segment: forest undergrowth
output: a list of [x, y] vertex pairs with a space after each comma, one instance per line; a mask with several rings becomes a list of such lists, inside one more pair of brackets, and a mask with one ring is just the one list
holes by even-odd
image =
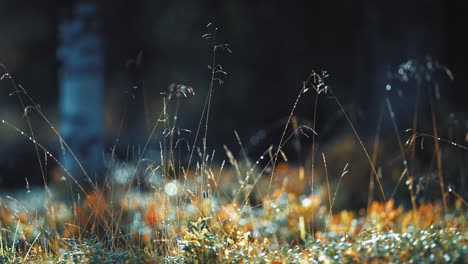
[[[221, 52], [231, 53], [229, 45], [218, 43], [216, 26], [209, 24], [204, 38], [211, 43], [210, 81], [197, 129], [191, 132], [180, 128], [177, 117], [180, 104], [200, 92], [188, 85], [174, 84], [162, 95], [163, 109], [156, 117], [147, 139], [134, 159], [118, 159], [116, 149], [123, 146], [113, 145], [105, 172], [99, 181], [78, 179], [61, 165], [59, 154], [55, 154], [35, 138], [31, 118], [39, 119], [46, 124], [65, 152], [72, 152], [56, 128], [25, 89], [16, 83], [3, 65], [2, 81], [9, 81], [24, 110], [24, 117], [28, 130], [23, 131], [4, 118], [1, 125], [2, 129], [11, 129], [30, 141], [40, 160], [47, 159], [56, 166], [55, 177], [41, 167], [40, 172], [31, 171], [34, 176], [43, 177], [44, 187], [27, 187], [13, 194], [0, 194], [0, 263], [468, 263], [467, 205], [463, 179], [466, 175], [466, 162], [456, 163], [454, 156], [466, 161], [468, 148], [458, 138], [446, 133], [450, 127], [443, 122], [444, 114], [438, 107], [443, 100], [438, 93], [444, 79], [449, 82], [454, 78], [449, 69], [429, 57], [421, 61], [411, 60], [401, 64], [391, 76], [385, 89], [390, 92], [393, 88], [389, 81], [417, 90], [417, 95], [411, 105], [412, 124], [410, 128], [400, 128], [393, 104], [398, 99], [387, 95], [383, 100], [375, 135], [370, 139], [363, 139], [358, 131], [361, 124], [355, 123], [341, 102], [334, 88], [327, 84], [328, 73], [312, 71], [297, 92], [279, 138], [267, 138], [270, 145], [257, 157], [248, 156], [241, 135], [234, 131], [240, 154], [231, 151], [232, 146], [225, 146], [222, 154], [209, 149], [209, 125], [212, 100], [216, 99], [214, 90], [223, 84], [223, 77], [228, 74], [217, 61], [216, 55]], [[338, 158], [330, 159], [332, 155], [319, 147], [318, 136], [321, 132], [315, 121], [322, 101], [332, 102], [341, 114], [350, 131], [349, 141], [340, 141], [333, 146]], [[310, 95], [313, 109], [312, 123], [301, 124], [296, 114], [296, 107], [304, 101]], [[300, 161], [289, 161], [287, 149], [299, 138], [304, 149], [310, 149], [310, 155]], [[391, 121], [391, 143], [387, 143], [380, 128], [383, 117]], [[397, 160], [388, 167], [386, 149], [392, 147], [398, 151]], [[345, 206], [358, 196], [366, 202], [357, 208]], [[354, 159], [350, 160], [339, 154], [350, 148]], [[158, 157], [147, 156], [149, 149], [157, 149]], [[218, 163], [214, 155], [225, 157]]]

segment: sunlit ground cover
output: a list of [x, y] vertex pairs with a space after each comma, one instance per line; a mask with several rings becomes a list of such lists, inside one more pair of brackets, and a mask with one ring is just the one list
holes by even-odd
[[468, 259], [468, 234], [466, 230], [466, 208], [459, 199], [446, 213], [439, 203], [422, 204], [414, 211], [396, 207], [393, 199], [386, 203], [373, 201], [365, 213], [343, 210], [331, 215], [322, 197], [311, 195], [300, 195], [276, 189], [264, 204], [255, 206], [241, 199], [223, 199], [220, 193], [233, 188], [219, 183], [214, 193], [199, 195], [189, 191], [193, 180], [183, 182], [174, 180], [164, 181], [160, 189], [145, 191], [134, 189], [126, 196], [112, 190], [107, 194], [93, 193], [71, 206], [52, 198], [47, 200], [44, 191], [34, 189], [17, 195], [18, 199], [8, 196], [1, 196], [1, 241], [0, 254], [4, 263], [38, 262], [77, 263], [162, 263], [217, 263], [221, 262], [238, 263], [387, 263], [392, 262], [465, 263]]

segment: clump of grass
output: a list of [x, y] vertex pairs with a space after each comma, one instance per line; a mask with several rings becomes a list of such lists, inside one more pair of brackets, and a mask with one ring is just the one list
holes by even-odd
[[[222, 50], [230, 52], [229, 45], [217, 43], [217, 28], [212, 24], [208, 24], [209, 32], [202, 37], [211, 41], [212, 61], [209, 67], [210, 82], [194, 141], [190, 142], [184, 137], [177, 118], [181, 99], [195, 94], [195, 90], [189, 85], [173, 84], [163, 96], [163, 108], [136, 160], [119, 161], [115, 159], [106, 175], [104, 184], [91, 184], [91, 188], [80, 187], [80, 182], [68, 173], [69, 184], [77, 184], [79, 193], [72, 193], [72, 202], [52, 199], [56, 189], [46, 183], [43, 190], [30, 190], [16, 198], [9, 196], [0, 199], [0, 259], [2, 263], [45, 262], [68, 263], [248, 263], [320, 263], [407, 262], [462, 263], [468, 261], [468, 233], [466, 229], [467, 203], [453, 188], [442, 192], [442, 205], [437, 202], [413, 204], [411, 212], [398, 203], [393, 194], [388, 198], [376, 166], [379, 137], [376, 135], [372, 157], [333, 90], [325, 81], [329, 74], [325, 72], [310, 74], [299, 91], [277, 145], [268, 147], [260, 157], [249, 157], [245, 154], [242, 162], [225, 146], [227, 162], [213, 163], [215, 153], [208, 149], [209, 116], [215, 86], [223, 84], [221, 77], [227, 74], [216, 60], [216, 54]], [[345, 116], [371, 170], [368, 208], [359, 211], [347, 210], [333, 211], [336, 199], [347, 186], [340, 186], [341, 178], [357, 176], [348, 172], [348, 163], [343, 169], [336, 185], [332, 186], [326, 167], [324, 176], [317, 173], [314, 153], [319, 96], [327, 92]], [[288, 162], [284, 147], [296, 136], [311, 137], [312, 163], [310, 171], [303, 165], [295, 166]], [[296, 107], [308, 92], [315, 92], [314, 120], [312, 127], [301, 124], [295, 118]], [[50, 127], [63, 146], [67, 146], [56, 129], [24, 89], [12, 82], [27, 116], [30, 110], [35, 110]], [[60, 167], [60, 161], [35, 139], [32, 125], [27, 133], [2, 119], [2, 125], [13, 129], [31, 141], [38, 154], [43, 152]], [[373, 181], [377, 183], [381, 199], [373, 200]], [[151, 148], [157, 149], [161, 157], [150, 157], [145, 153]], [[411, 141], [428, 134], [417, 133], [415, 128]], [[452, 193], [454, 198], [453, 204], [448, 204], [447, 197]], [[432, 136], [437, 142], [442, 141], [435, 132]], [[243, 148], [241, 137], [235, 133], [241, 148]], [[189, 156], [188, 163], [183, 162], [182, 155]], [[453, 145], [466, 150], [464, 146], [449, 141]], [[326, 152], [322, 162], [327, 166]], [[406, 173], [405, 167], [397, 184]], [[45, 171], [41, 166], [41, 172], [46, 179]], [[12, 79], [8, 74], [1, 79]], [[26, 106], [25, 97], [32, 106]], [[414, 203], [414, 192], [410, 196]]]

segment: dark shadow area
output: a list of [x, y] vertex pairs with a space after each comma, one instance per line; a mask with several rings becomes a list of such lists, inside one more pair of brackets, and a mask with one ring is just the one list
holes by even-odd
[[[381, 127], [386, 163], [382, 167], [400, 162], [398, 145], [388, 113], [385, 98], [389, 96], [402, 139], [409, 139], [404, 131], [412, 127], [414, 102], [417, 95], [415, 82], [403, 83], [393, 78], [401, 64], [409, 60], [424, 62], [428, 56], [448, 67], [455, 78], [451, 81], [441, 78], [441, 99], [436, 103], [441, 137], [464, 145], [468, 125], [466, 109], [467, 65], [466, 15], [460, 3], [441, 1], [350, 1], [221, 1], [59, 1], [46, 0], [35, 3], [23, 1], [0, 1], [0, 61], [18, 84], [25, 88], [47, 117], [59, 127], [63, 120], [60, 104], [63, 93], [60, 71], [64, 66], [57, 51], [62, 46], [59, 28], [64, 19], [72, 17], [77, 2], [93, 3], [98, 6], [102, 47], [102, 104], [95, 113], [102, 116], [102, 158], [104, 163], [118, 137], [117, 156], [122, 160], [134, 160], [145, 143], [163, 107], [163, 92], [167, 92], [172, 83], [193, 87], [195, 95], [180, 100], [178, 128], [193, 131], [186, 135], [188, 141], [193, 142], [210, 83], [209, 65], [212, 58], [212, 45], [201, 36], [211, 29], [205, 26], [211, 22], [219, 28], [217, 36], [218, 43], [228, 43], [233, 53], [220, 53], [216, 60], [228, 74], [223, 77], [224, 85], [214, 86], [207, 143], [209, 150], [216, 149], [215, 161], [226, 160], [223, 144], [227, 145], [239, 158], [241, 151], [233, 130], [238, 132], [249, 155], [255, 160], [272, 144], [278, 144], [289, 114], [305, 80], [312, 70], [329, 72], [327, 83], [341, 102], [367, 147], [371, 150], [381, 108], [384, 112]], [[27, 179], [30, 184], [42, 184], [36, 153], [32, 144], [11, 127], [0, 125], [0, 181], [2, 188], [24, 187]], [[343, 114], [329, 93], [320, 98], [316, 121], [317, 159], [321, 159], [321, 152], [337, 153], [336, 159], [340, 160], [339, 150], [353, 134]], [[8, 77], [0, 82], [0, 117], [19, 129], [28, 132], [21, 104]], [[466, 191], [466, 183], [459, 175], [466, 175], [467, 152], [458, 148], [447, 148], [443, 148], [447, 155], [447, 165], [459, 168], [448, 171], [448, 183], [456, 184]], [[39, 142], [59, 158], [61, 144], [37, 114], [31, 113], [31, 119]], [[285, 151], [292, 162], [308, 164], [311, 153], [311, 140], [301, 136], [298, 142], [285, 145]], [[298, 124], [313, 125], [315, 92], [310, 91], [303, 95], [295, 111]], [[354, 149], [346, 155], [361, 161], [348, 161], [363, 175], [369, 175], [367, 161], [359, 150]], [[427, 101], [421, 103], [423, 126], [431, 134], [429, 106]], [[424, 177], [431, 178], [434, 173], [434, 155], [429, 155], [421, 161], [429, 165]], [[157, 150], [159, 139], [154, 139], [148, 157], [158, 156]], [[48, 179], [56, 162], [49, 159], [46, 167]], [[90, 97], [82, 96], [78, 105], [88, 105]], [[74, 129], [70, 138], [77, 138], [81, 129]], [[346, 161], [333, 171], [339, 173]], [[0, 68], [0, 76], [7, 72]], [[396, 182], [393, 175], [389, 182]]]

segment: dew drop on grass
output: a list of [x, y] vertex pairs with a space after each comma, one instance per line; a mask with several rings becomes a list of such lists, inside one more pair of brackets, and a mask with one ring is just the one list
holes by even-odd
[[450, 255], [448, 255], [447, 253], [443, 255], [443, 257], [447, 263], [450, 262], [451, 262], [451, 258]]
[[242, 218], [239, 220], [239, 225], [241, 226], [245, 226], [248, 222], [246, 219]]
[[173, 196], [176, 195], [178, 191], [176, 183], [172, 182], [170, 182], [165, 185], [165, 191], [169, 196]]
[[303, 207], [307, 207], [311, 205], [312, 204], [312, 200], [308, 198], [306, 198], [302, 200], [302, 205]]

